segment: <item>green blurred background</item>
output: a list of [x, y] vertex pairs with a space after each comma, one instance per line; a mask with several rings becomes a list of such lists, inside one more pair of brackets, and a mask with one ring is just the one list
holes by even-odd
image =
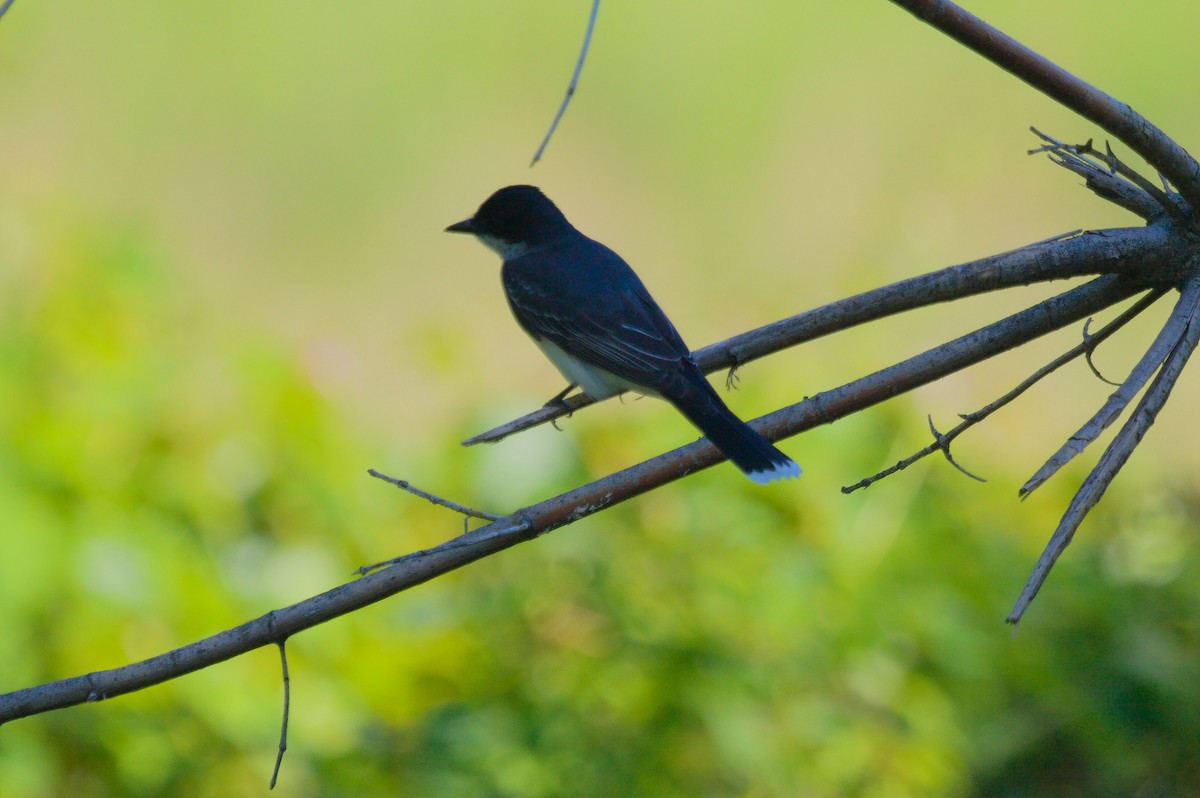
[[[488, 448], [461, 449], [458, 440], [541, 403], [561, 380], [509, 319], [493, 256], [474, 243], [440, 233], [504, 183], [538, 182], [585, 231], [632, 261], [693, 347], [870, 287], [1078, 228], [1137, 224], [1028, 149], [1030, 124], [1080, 142], [1099, 132], [887, 3], [605, 3], [578, 94], [542, 164], [527, 169], [574, 66], [588, 2], [295, 3], [276, 0], [149, 3], [18, 0], [0, 28], [0, 691], [124, 664], [195, 640], [347, 580], [353, 568], [453, 536], [460, 521], [365, 476], [372, 465], [459, 500], [502, 513], [692, 440], [696, 434], [661, 402], [610, 403]], [[278, 794], [292, 796], [1164, 796], [1200, 794], [1200, 576], [1194, 532], [1200, 509], [1200, 447], [1187, 412], [1200, 396], [1189, 378], [1050, 578], [1017, 636], [1001, 622], [1095, 451], [1022, 504], [1015, 489], [1111, 391], [1076, 363], [958, 442], [958, 460], [990, 481], [977, 485], [932, 459], [859, 494], [837, 491], [926, 443], [926, 413], [944, 429], [1079, 339], [1075, 329], [783, 445], [807, 468], [803, 480], [760, 490], [723, 465], [293, 639], [292, 728]], [[24, 720], [0, 729], [0, 797], [263, 795], [276, 745], [280, 694], [277, 655], [266, 649], [135, 695]], [[1186, 145], [1196, 145], [1199, 4], [980, 0], [969, 8], [1135, 107]], [[881, 367], [1066, 287], [1057, 283], [897, 317], [747, 366], [732, 407], [751, 417]], [[1102, 370], [1124, 375], [1165, 315], [1169, 300], [1097, 353]]]

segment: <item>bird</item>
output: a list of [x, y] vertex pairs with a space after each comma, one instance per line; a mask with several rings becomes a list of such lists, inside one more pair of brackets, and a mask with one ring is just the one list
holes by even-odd
[[495, 191], [470, 218], [446, 227], [446, 232], [472, 235], [502, 258], [501, 281], [516, 321], [569, 383], [566, 389], [545, 404], [563, 406], [565, 396], [577, 387], [596, 401], [629, 390], [663, 399], [673, 406], [750, 479], [760, 484], [801, 475], [797, 463], [752, 429], [729, 409], [703, 374], [681, 336], [631, 267], [614, 251], [578, 231], [539, 187], [515, 184]]

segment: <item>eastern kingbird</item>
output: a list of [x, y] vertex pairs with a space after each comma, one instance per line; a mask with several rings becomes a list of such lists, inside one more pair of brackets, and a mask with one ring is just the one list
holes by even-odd
[[503, 258], [501, 278], [513, 314], [519, 324], [569, 382], [568, 387], [547, 404], [559, 403], [575, 386], [597, 401], [627, 390], [661, 397], [673, 405], [749, 478], [759, 483], [800, 475], [800, 467], [731, 412], [701, 372], [684, 341], [629, 265], [611, 249], [581, 234], [537, 187], [520, 185], [500, 189], [485, 201], [473, 217], [445, 228], [449, 232], [472, 234]]

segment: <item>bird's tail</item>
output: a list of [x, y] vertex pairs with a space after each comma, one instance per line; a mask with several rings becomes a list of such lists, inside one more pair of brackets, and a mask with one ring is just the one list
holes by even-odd
[[752, 429], [729, 409], [706, 380], [701, 376], [699, 384], [691, 385], [684, 394], [674, 397], [665, 397], [731, 461], [751, 480], [763, 484], [780, 479], [798, 477], [802, 471], [798, 464]]

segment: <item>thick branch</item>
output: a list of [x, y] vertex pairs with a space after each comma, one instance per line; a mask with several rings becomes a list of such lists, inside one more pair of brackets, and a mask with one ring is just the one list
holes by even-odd
[[[269, 644], [275, 644], [300, 631], [358, 609], [501, 550], [575, 521], [719, 462], [723, 457], [708, 441], [703, 439], [511, 514], [430, 550], [401, 558], [395, 565], [187, 646], [138, 663], [0, 695], [0, 723], [59, 708], [104, 699], [151, 686]], [[1082, 319], [1139, 291], [1136, 284], [1111, 275], [1093, 280], [1000, 321], [873, 374], [762, 417], [751, 424], [768, 439], [777, 440], [851, 414]]]
[[[780, 350], [842, 330], [916, 308], [1009, 287], [1088, 274], [1119, 273], [1151, 283], [1167, 284], [1183, 277], [1178, 267], [1184, 256], [1184, 246], [1167, 223], [1158, 223], [1144, 227], [1111, 229], [1033, 244], [1016, 250], [914, 277], [819, 307], [697, 350], [694, 355], [704, 373], [736, 367]], [[494, 442], [593, 404], [589, 397], [578, 395], [567, 398], [567, 409], [550, 405], [463, 441], [463, 445]]]
[[914, 15], [1066, 107], [1098, 125], [1131, 148], [1168, 179], [1179, 191], [1193, 212], [1200, 207], [1200, 164], [1182, 147], [1130, 107], [1070, 73], [1007, 35], [947, 0], [890, 0]]

